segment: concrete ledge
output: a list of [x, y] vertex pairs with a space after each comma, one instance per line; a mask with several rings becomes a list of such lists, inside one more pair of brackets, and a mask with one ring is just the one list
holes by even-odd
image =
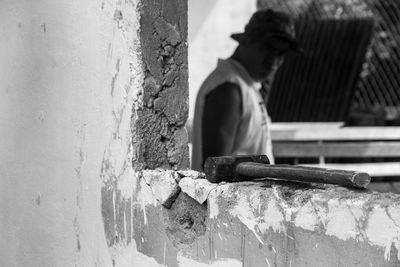
[[[382, 194], [363, 191], [356, 191], [334, 186], [318, 186], [296, 183], [250, 182], [226, 184], [210, 184], [206, 180], [183, 177], [179, 183], [183, 195], [190, 195], [189, 199], [195, 199], [200, 207], [207, 205], [205, 225], [206, 230], [184, 246], [177, 246], [175, 238], [171, 243], [171, 232], [168, 235], [140, 230], [146, 236], [144, 240], [153, 240], [161, 238], [159, 243], [174, 255], [169, 262], [158, 261], [169, 266], [181, 266], [185, 262], [198, 262], [205, 266], [233, 266], [232, 263], [242, 266], [399, 266], [400, 232], [400, 196], [392, 194]], [[166, 228], [165, 221], [159, 217], [159, 211], [150, 211], [155, 206], [146, 209], [147, 218], [158, 229]], [[141, 252], [160, 260], [163, 256], [153, 252], [166, 250], [161, 248]], [[170, 208], [177, 214], [187, 200], [180, 200], [179, 209]], [[188, 203], [191, 210], [195, 208], [193, 202]]]
[[361, 192], [333, 186], [320, 188], [306, 187], [301, 188], [296, 185], [280, 185], [274, 184], [270, 187], [265, 188], [262, 184], [246, 183], [239, 184], [228, 184], [220, 186], [209, 195], [209, 216], [219, 228], [224, 228], [224, 217], [233, 217], [238, 219], [251, 231], [255, 238], [254, 242], [264, 246], [272, 246], [273, 254], [265, 253], [265, 249], [254, 250], [258, 245], [246, 245], [248, 251], [251, 247], [251, 256], [242, 260], [250, 266], [259, 266], [264, 260], [261, 254], [270, 259], [270, 264], [274, 263], [280, 266], [393, 266], [399, 265], [400, 211], [400, 197], [396, 195]]

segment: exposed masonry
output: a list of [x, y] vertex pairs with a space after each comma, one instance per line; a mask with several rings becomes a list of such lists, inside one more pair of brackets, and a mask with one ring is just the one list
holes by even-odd
[[144, 64], [145, 77], [143, 87], [142, 102], [134, 114], [132, 129], [135, 155], [132, 163], [135, 170], [160, 168], [167, 169], [185, 169], [189, 167], [188, 145], [187, 147], [188, 137], [184, 127], [188, 114], [188, 94], [187, 39], [187, 4], [185, 0], [174, 1], [163, 0], [159, 1], [143, 1], [140, 9], [141, 17], [140, 22], [141, 28], [140, 39]]

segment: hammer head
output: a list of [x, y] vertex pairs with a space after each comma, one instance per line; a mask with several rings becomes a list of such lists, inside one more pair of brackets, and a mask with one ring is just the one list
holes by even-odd
[[232, 156], [212, 157], [208, 157], [205, 162], [204, 166], [204, 170], [207, 178], [210, 182], [214, 183], [218, 183], [224, 181], [232, 182], [233, 181], [241, 181], [240, 176], [236, 172], [236, 167], [239, 163], [246, 162], [254, 162], [266, 164], [270, 164], [268, 157], [265, 155], [253, 155], [255, 156], [247, 155], [241, 155], [237, 156]]

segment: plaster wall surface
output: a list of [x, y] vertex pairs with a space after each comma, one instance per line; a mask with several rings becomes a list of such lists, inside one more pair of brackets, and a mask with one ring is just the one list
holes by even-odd
[[118, 177], [126, 191], [135, 175], [132, 171], [131, 118], [143, 87], [144, 74], [142, 66], [139, 31], [140, 2], [135, 0], [127, 1], [96, 0], [92, 1], [55, 1], [5, 0], [0, 2], [0, 69], [0, 177], [0, 266], [97, 266], [126, 265], [138, 262], [155, 263], [143, 255], [137, 257], [135, 243], [109, 250], [101, 210], [101, 190], [107, 177]]

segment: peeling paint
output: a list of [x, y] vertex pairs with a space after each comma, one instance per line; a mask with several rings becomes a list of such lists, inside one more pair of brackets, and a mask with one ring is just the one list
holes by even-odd
[[[221, 185], [211, 192], [208, 198], [209, 210], [209, 218], [218, 218], [222, 203], [229, 203], [229, 207], [222, 207], [233, 216], [238, 218], [255, 236], [260, 243], [264, 243], [263, 235], [271, 229], [275, 232], [287, 235], [288, 228], [290, 224], [314, 233], [320, 233], [346, 241], [350, 239], [384, 248], [385, 252], [383, 256], [387, 261], [391, 257], [390, 252], [393, 246], [399, 251], [400, 231], [400, 213], [391, 199], [381, 198], [381, 205], [376, 205], [377, 199], [375, 195], [363, 193], [353, 193], [349, 190], [338, 187], [329, 187], [325, 190], [315, 189], [311, 192], [298, 190], [292, 195], [293, 200], [297, 198], [306, 199], [304, 203], [295, 202], [290, 203], [280, 197], [282, 188], [278, 186], [274, 186], [270, 189], [260, 187], [256, 184], [249, 186], [231, 184], [229, 185]], [[334, 195], [336, 188], [343, 193]], [[385, 208], [383, 205], [393, 205]], [[311, 194], [308, 199], [307, 194]]]
[[305, 229], [305, 230], [314, 231], [318, 224], [318, 219], [314, 211], [314, 209], [311, 203], [307, 203], [302, 207], [295, 213], [295, 217], [294, 224], [298, 227]]
[[121, 193], [122, 198], [127, 200], [128, 199], [132, 199], [133, 197], [134, 192], [136, 192], [136, 188], [137, 182], [139, 178], [139, 174], [135, 172], [130, 168], [127, 168], [123, 174], [119, 177], [117, 188]]
[[[203, 200], [195, 199], [196, 186], [204, 184], [206, 180], [182, 177], [180, 181], [184, 192], [188, 192], [191, 197], [179, 200], [178, 206], [173, 207], [174, 211], [166, 225], [168, 238], [179, 251], [180, 266], [228, 266], [224, 259], [230, 253], [243, 253], [243, 262], [231, 259], [236, 263], [250, 266], [270, 265], [304, 266], [308, 257], [312, 256], [314, 251], [327, 253], [326, 266], [335, 266], [345, 261], [348, 267], [355, 263], [357, 259], [352, 259], [350, 254], [341, 259], [337, 258], [337, 253], [346, 253], [346, 247], [359, 253], [366, 251], [373, 251], [374, 255], [381, 255], [382, 259], [374, 259], [374, 265], [384, 261], [395, 265], [398, 252], [397, 248], [400, 232], [397, 226], [400, 215], [393, 197], [399, 200], [399, 196], [380, 196], [363, 192], [355, 192], [338, 187], [327, 186], [323, 188], [303, 187], [292, 187], [288, 189], [286, 185], [263, 183], [250, 183], [215, 184], [208, 194], [199, 194], [203, 197], [207, 195], [207, 209], [208, 215], [207, 226], [207, 234], [205, 238], [195, 232], [189, 232], [195, 225], [192, 215], [183, 210], [193, 210], [188, 203], [200, 204]], [[159, 262], [164, 262], [165, 254], [168, 249], [163, 242], [160, 248]], [[251, 261], [252, 257], [263, 257], [262, 261]], [[191, 253], [187, 253], [192, 245], [195, 249]], [[330, 246], [339, 246], [333, 251]], [[211, 256], [204, 252], [208, 249]], [[331, 262], [329, 257], [336, 257]], [[359, 259], [364, 263], [369, 260]], [[255, 252], [249, 253], [249, 248]], [[234, 230], [236, 227], [243, 230]], [[150, 241], [145, 240], [143, 245]], [[204, 240], [209, 240], [203, 245]]]
[[393, 221], [388, 215], [385, 209], [379, 206], [375, 206], [369, 215], [367, 226], [365, 230], [368, 240], [371, 244], [380, 246], [385, 248], [384, 256], [387, 261], [391, 258], [390, 251], [393, 243], [396, 248], [398, 252], [397, 258], [400, 259], [400, 232], [399, 221], [397, 222]]
[[209, 218], [212, 219], [216, 219], [219, 214], [218, 197], [218, 193], [217, 195], [216, 191], [211, 191], [208, 197], [208, 202]]
[[207, 202], [208, 203], [209, 217], [210, 219], [214, 219], [218, 217], [219, 213], [219, 206], [218, 201], [222, 196], [222, 198], [227, 195], [229, 195], [229, 185], [223, 182], [224, 183], [219, 183], [217, 187], [209, 192]]
[[273, 198], [269, 200], [267, 208], [264, 213], [262, 221], [263, 222], [258, 225], [258, 229], [262, 232], [266, 232], [267, 229], [271, 228], [273, 231], [278, 232], [285, 232], [286, 230], [284, 224], [283, 225], [284, 220], [284, 216], [278, 206], [278, 204], [274, 198]]
[[[259, 215], [254, 212], [255, 210], [253, 204], [249, 199], [249, 195], [245, 194], [244, 195], [240, 194], [238, 194], [238, 199], [236, 205], [231, 209], [229, 211], [231, 215], [236, 217], [253, 232], [256, 237], [261, 244], [265, 244], [259, 232], [259, 224], [262, 219]], [[264, 226], [261, 227], [264, 228]]]
[[[354, 214], [358, 214], [362, 212], [361, 208], [355, 206], [352, 210], [349, 208], [342, 205], [338, 199], [333, 199], [328, 202], [329, 211], [327, 211], [326, 215], [324, 214], [326, 222], [326, 230], [325, 234], [338, 237], [339, 239], [346, 240], [350, 238], [356, 239], [360, 229], [357, 227], [357, 223]], [[348, 218], [344, 221], [343, 218]], [[351, 204], [354, 206], [355, 202]]]
[[[105, 1], [101, 4], [101, 10], [110, 20], [110, 35], [104, 45], [107, 75], [107, 81], [108, 113], [103, 115], [108, 130], [104, 133], [105, 137], [100, 175], [103, 183], [102, 194], [102, 211], [105, 231], [107, 236], [107, 242], [109, 246], [126, 245], [130, 243], [134, 235], [133, 228], [135, 207], [139, 206], [145, 216], [147, 202], [152, 202], [146, 194], [146, 189], [140, 190], [144, 192], [136, 198], [135, 192], [142, 186], [139, 182], [139, 174], [132, 169], [132, 162], [135, 156], [136, 148], [132, 142], [132, 126], [136, 108], [135, 105], [140, 105], [140, 100], [138, 96], [141, 92], [144, 79], [142, 53], [139, 37], [140, 27], [140, 14], [138, 10], [139, 0], [113, 2]], [[147, 224], [147, 216], [143, 217]]]
[[142, 178], [140, 181], [140, 189], [141, 190], [137, 191], [137, 197], [136, 195], [137, 203], [138, 203], [142, 206], [141, 207], [144, 217], [145, 222], [143, 223], [147, 224], [146, 206], [150, 205], [155, 206], [157, 205], [157, 201], [154, 196], [150, 188]]

